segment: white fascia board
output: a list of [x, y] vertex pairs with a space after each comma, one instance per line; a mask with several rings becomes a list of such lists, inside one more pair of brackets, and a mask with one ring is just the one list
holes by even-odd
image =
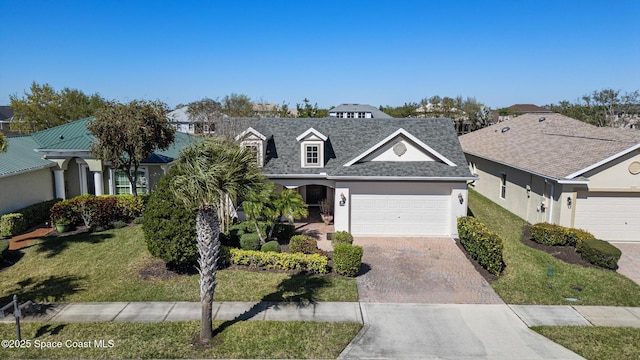
[[263, 141], [267, 140], [266, 139], [266, 136], [265, 136], [253, 128], [251, 127], [249, 127], [236, 137], [235, 140], [239, 140], [243, 138], [248, 134], [252, 134], [254, 135]]
[[311, 127], [303, 133], [296, 138], [297, 141], [300, 141], [306, 138], [309, 134], [313, 134], [320, 138], [323, 141], [327, 141], [328, 137], [324, 135], [312, 127]]
[[640, 149], [640, 143], [632, 147], [622, 151], [607, 158], [589, 166], [576, 172], [565, 177], [565, 179], [571, 179], [576, 177], [607, 163], [618, 158], [627, 154], [637, 149]]
[[344, 164], [343, 166], [350, 166], [354, 164], [384, 145], [399, 135], [403, 135], [421, 147], [424, 151], [428, 152], [433, 155], [438, 159], [450, 166], [455, 166], [457, 165], [436, 151], [402, 128], [400, 128], [392, 134], [388, 136], [384, 139], [368, 149], [350, 161]]
[[365, 180], [374, 181], [462, 181], [469, 181], [478, 180], [478, 177], [414, 177], [392, 176], [328, 176], [327, 179], [332, 180], [344, 180], [367, 181]]
[[265, 177], [270, 178], [306, 178], [323, 179], [327, 179], [328, 177], [326, 173], [324, 174], [264, 174]]
[[12, 176], [18, 175], [35, 171], [49, 168], [57, 166], [56, 165], [56, 164], [52, 162], [51, 164], [44, 165], [32, 168], [26, 169], [4, 174], [0, 174], [0, 178], [4, 178]]
[[589, 184], [589, 180], [558, 180], [557, 183], [560, 184], [579, 185], [587, 185]]

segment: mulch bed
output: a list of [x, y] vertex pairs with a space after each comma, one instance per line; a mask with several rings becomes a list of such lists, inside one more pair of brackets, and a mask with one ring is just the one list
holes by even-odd
[[[575, 247], [571, 246], [551, 246], [538, 243], [532, 240], [531, 234], [529, 226], [523, 227], [521, 242], [526, 246], [545, 252], [566, 263], [595, 268], [602, 268], [588, 262], [581, 258], [580, 254], [576, 252]], [[476, 260], [472, 259], [463, 247], [459, 239], [456, 239], [456, 244], [469, 260], [474, 267], [483, 277], [487, 282], [491, 283], [499, 278], [499, 276], [492, 274], [481, 266]]]

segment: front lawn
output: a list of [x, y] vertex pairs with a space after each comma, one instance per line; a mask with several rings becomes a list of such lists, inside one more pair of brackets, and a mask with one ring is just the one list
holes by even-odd
[[[218, 321], [213, 322], [214, 329], [224, 329], [213, 340], [210, 349], [192, 345], [192, 340], [199, 332], [199, 323], [194, 321], [184, 322], [141, 323], [22, 323], [22, 340], [29, 341], [29, 348], [2, 348], [2, 359], [48, 358], [107, 358], [111, 359], [138, 358], [278, 358], [296, 359], [311, 358], [320, 359], [336, 358], [363, 326], [358, 323], [288, 322], [268, 321], [243, 321], [231, 324]], [[15, 324], [0, 324], [0, 339], [15, 339]], [[61, 348], [36, 348], [36, 345], [57, 345], [59, 341]], [[97, 347], [101, 340], [106, 347]]]
[[[22, 301], [30, 300], [44, 302], [153, 301], [199, 301], [198, 275], [175, 275], [155, 277], [143, 277], [140, 273], [158, 263], [147, 251], [141, 226], [132, 226], [124, 228], [97, 233], [86, 233], [56, 237], [49, 237], [34, 241], [29, 247], [21, 249], [22, 257], [14, 264], [2, 270], [0, 281], [0, 303], [5, 304], [16, 293]], [[214, 301], [358, 301], [355, 279], [329, 276], [297, 275], [237, 270], [219, 270]]]
[[635, 328], [591, 327], [559, 326], [538, 326], [531, 329], [590, 360], [608, 360], [612, 359], [621, 360], [635, 360], [640, 359], [640, 329]]
[[[627, 306], [640, 306], [640, 286], [624, 276], [613, 271], [586, 267], [565, 263], [544, 252], [528, 247], [521, 242], [522, 228], [528, 223], [474, 191], [469, 190], [469, 208], [475, 217], [481, 221], [491, 230], [497, 233], [504, 241], [504, 259], [506, 267], [499, 279], [490, 284], [505, 302], [511, 304], [546, 304], [550, 305], [561, 304]], [[547, 271], [549, 267], [553, 267], [553, 276], [548, 278]], [[569, 302], [566, 298], [575, 298], [578, 302]]]

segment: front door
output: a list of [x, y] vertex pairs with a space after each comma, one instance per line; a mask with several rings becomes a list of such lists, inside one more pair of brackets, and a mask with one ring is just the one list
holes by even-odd
[[319, 205], [320, 201], [324, 200], [327, 195], [327, 191], [325, 186], [321, 185], [306, 185], [306, 202], [311, 206], [315, 206]]

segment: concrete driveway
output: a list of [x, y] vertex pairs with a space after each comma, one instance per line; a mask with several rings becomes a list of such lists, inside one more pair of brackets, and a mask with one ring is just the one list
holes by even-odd
[[379, 237], [381, 238], [356, 238], [354, 243], [364, 247], [363, 264], [360, 275], [356, 278], [360, 302], [395, 303], [479, 304], [504, 304], [491, 287], [475, 269], [451, 238]]
[[532, 331], [505, 305], [447, 305], [425, 304], [389, 304], [361, 303], [365, 326], [358, 335], [343, 351], [338, 359], [583, 359], [580, 356]]

